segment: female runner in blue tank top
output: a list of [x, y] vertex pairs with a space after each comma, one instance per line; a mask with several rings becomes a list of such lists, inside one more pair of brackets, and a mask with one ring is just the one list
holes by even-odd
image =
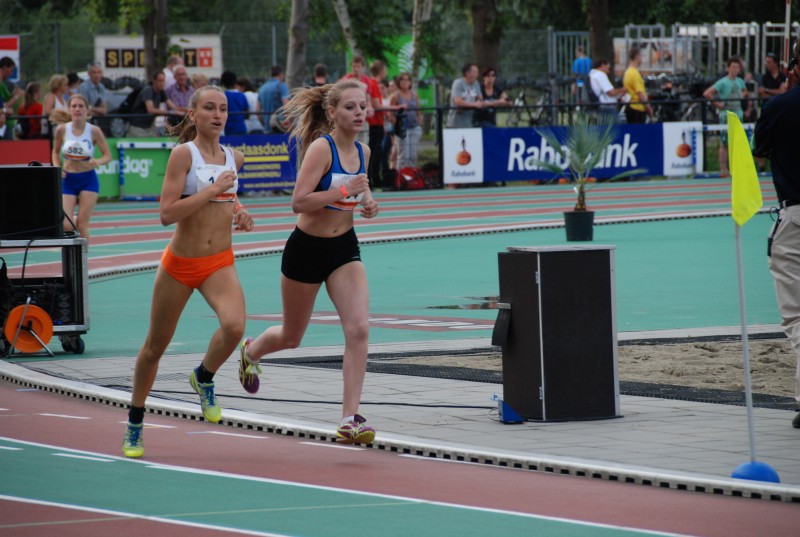
[[269, 328], [255, 339], [248, 338], [242, 343], [239, 377], [246, 390], [253, 393], [258, 389], [259, 359], [266, 354], [299, 346], [310, 320], [317, 294], [324, 282], [339, 315], [346, 339], [343, 361], [343, 419], [337, 430], [337, 438], [344, 443], [371, 443], [376, 433], [358, 412], [367, 363], [369, 294], [366, 275], [353, 225], [353, 212], [359, 204], [362, 217], [373, 218], [378, 214], [378, 204], [373, 200], [365, 171], [370, 155], [368, 147], [356, 141], [366, 118], [367, 101], [363, 86], [357, 80], [343, 80], [334, 84], [302, 90], [293, 97], [284, 109], [293, 121], [292, 136], [298, 141], [300, 166], [292, 200], [292, 208], [298, 215], [297, 226], [286, 243], [282, 260], [281, 288], [283, 301], [283, 325]]
[[[63, 178], [62, 189], [63, 208], [65, 215], [64, 229], [68, 231], [74, 230], [72, 223], [76, 203], [79, 207], [78, 215], [75, 219], [75, 226], [82, 237], [89, 239], [89, 225], [92, 213], [96, 205], [99, 191], [99, 181], [96, 171], [98, 167], [110, 162], [111, 156], [105, 137], [101, 129], [88, 123], [89, 107], [87, 99], [82, 94], [73, 94], [69, 99], [67, 105], [72, 121], [58, 126], [54, 134], [54, 140], [51, 158], [53, 166], [61, 166], [62, 153], [64, 158], [62, 173]], [[98, 159], [93, 158], [95, 145], [103, 155]]]

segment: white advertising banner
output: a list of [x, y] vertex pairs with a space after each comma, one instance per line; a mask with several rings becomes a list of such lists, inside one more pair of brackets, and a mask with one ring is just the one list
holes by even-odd
[[[105, 35], [97, 35], [94, 40], [95, 52], [95, 59], [103, 65], [104, 75], [110, 78], [129, 77], [144, 79], [145, 75], [143, 36]], [[190, 76], [195, 73], [202, 73], [209, 77], [219, 77], [223, 70], [223, 64], [221, 38], [216, 34], [172, 35], [170, 42], [171, 47], [180, 47], [183, 62]]]
[[[668, 176], [677, 176], [684, 177], [702, 173], [704, 160], [702, 130], [702, 122], [677, 122], [675, 123], [663, 123], [663, 160], [664, 164], [663, 175]], [[693, 132], [698, 134], [693, 136]]]
[[19, 82], [20, 64], [20, 39], [18, 35], [0, 35], [0, 58], [5, 57], [11, 58], [15, 62], [16, 67], [9, 78], [10, 81], [15, 83]]
[[465, 129], [443, 129], [443, 161], [444, 184], [480, 183], [484, 182], [484, 162], [483, 129], [477, 128], [469, 128]]

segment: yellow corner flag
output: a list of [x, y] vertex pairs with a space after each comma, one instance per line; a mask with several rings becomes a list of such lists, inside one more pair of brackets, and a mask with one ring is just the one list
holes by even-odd
[[742, 227], [763, 205], [763, 201], [756, 169], [747, 135], [737, 115], [727, 110], [728, 147], [729, 153], [729, 165], [732, 181], [732, 216], [736, 223]]

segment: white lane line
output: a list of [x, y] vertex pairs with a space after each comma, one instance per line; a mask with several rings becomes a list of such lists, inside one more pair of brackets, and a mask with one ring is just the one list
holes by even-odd
[[[144, 426], [145, 429], [152, 428], [158, 428], [173, 429], [177, 428], [177, 426], [173, 426], [157, 424], [152, 424], [146, 423]], [[127, 420], [123, 420], [125, 421], [120, 421], [117, 423], [124, 424], [128, 424]]]
[[95, 457], [85, 456], [66, 453], [54, 453], [53, 456], [63, 457], [70, 458], [95, 461], [102, 462], [114, 462], [114, 460], [110, 459]]
[[237, 437], [253, 439], [262, 440], [267, 439], [267, 437], [263, 436], [248, 435], [242, 434], [221, 432], [217, 431], [194, 431], [192, 432], [187, 432], [186, 434], [196, 435], [197, 434], [212, 434], [217, 435]]
[[66, 415], [47, 413], [38, 413], [39, 416], [51, 417], [55, 417], [69, 419], [88, 420], [92, 419], [90, 417], [78, 416]]
[[305, 442], [299, 442], [302, 444], [318, 447], [325, 447], [337, 449], [350, 450], [363, 451], [367, 448], [353, 446], [339, 445], [332, 443], [310, 442]]
[[450, 459], [446, 459], [438, 457], [431, 457], [409, 454], [399, 454], [400, 457], [422, 460], [437, 462], [455, 463], [462, 464], [470, 464], [475, 465], [486, 466], [481, 464], [468, 461], [462, 461]]
[[6, 408], [0, 408], [0, 411], [7, 411], [10, 409]]
[[20, 451], [23, 449], [21, 448], [12, 447], [4, 446], [0, 446], [0, 450], [16, 451]]
[[135, 513], [94, 508], [86, 506], [38, 500], [5, 495], [0, 495], [0, 500], [47, 506], [86, 512], [110, 515], [127, 519], [145, 520], [155, 522], [222, 532], [225, 534], [233, 534], [248, 535], [262, 537], [288, 537], [283, 534], [272, 533], [239, 529], [228, 527], [177, 520], [163, 517], [142, 515]]
[[[162, 464], [156, 464], [142, 460], [110, 456], [111, 459], [133, 464], [140, 464], [148, 468], [186, 473], [194, 475], [213, 476], [251, 482], [277, 484], [301, 489], [320, 490], [362, 496], [406, 501], [414, 503], [435, 505], [470, 511], [486, 512], [517, 517], [569, 523], [578, 526], [633, 531], [643, 535], [678, 537], [688, 537], [687, 534], [668, 533], [616, 525], [575, 520], [559, 517], [517, 512], [499, 509], [470, 506], [453, 503], [431, 501], [397, 495], [361, 491], [336, 487], [295, 482], [271, 478], [258, 477], [232, 473]], [[99, 512], [118, 514], [119, 512], [108, 511], [27, 499], [0, 494], [0, 500], [17, 501]], [[0, 436], [1, 440], [50, 449], [55, 449], [80, 453], [95, 453], [87, 451], [76, 450], [43, 443], [33, 442]], [[203, 525], [183, 522], [156, 517], [125, 514], [131, 517], [197, 527], [207, 527]], [[231, 528], [225, 528], [226, 531], [257, 535], [273, 535], [252, 532], [248, 533], [243, 530], [235, 530]], [[312, 442], [308, 445], [326, 445]], [[347, 449], [346, 445], [337, 447]], [[215, 529], [214, 525], [207, 528]]]

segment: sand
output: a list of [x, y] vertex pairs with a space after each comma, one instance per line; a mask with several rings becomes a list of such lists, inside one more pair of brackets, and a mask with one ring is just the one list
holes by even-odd
[[[744, 391], [743, 357], [741, 343], [737, 341], [703, 342], [651, 345], [620, 345], [619, 350], [619, 380], [739, 391]], [[787, 339], [751, 340], [751, 363], [753, 392], [781, 396], [794, 396], [795, 356]], [[498, 351], [479, 354], [402, 358], [392, 362], [472, 368], [501, 371], [501, 355]]]

